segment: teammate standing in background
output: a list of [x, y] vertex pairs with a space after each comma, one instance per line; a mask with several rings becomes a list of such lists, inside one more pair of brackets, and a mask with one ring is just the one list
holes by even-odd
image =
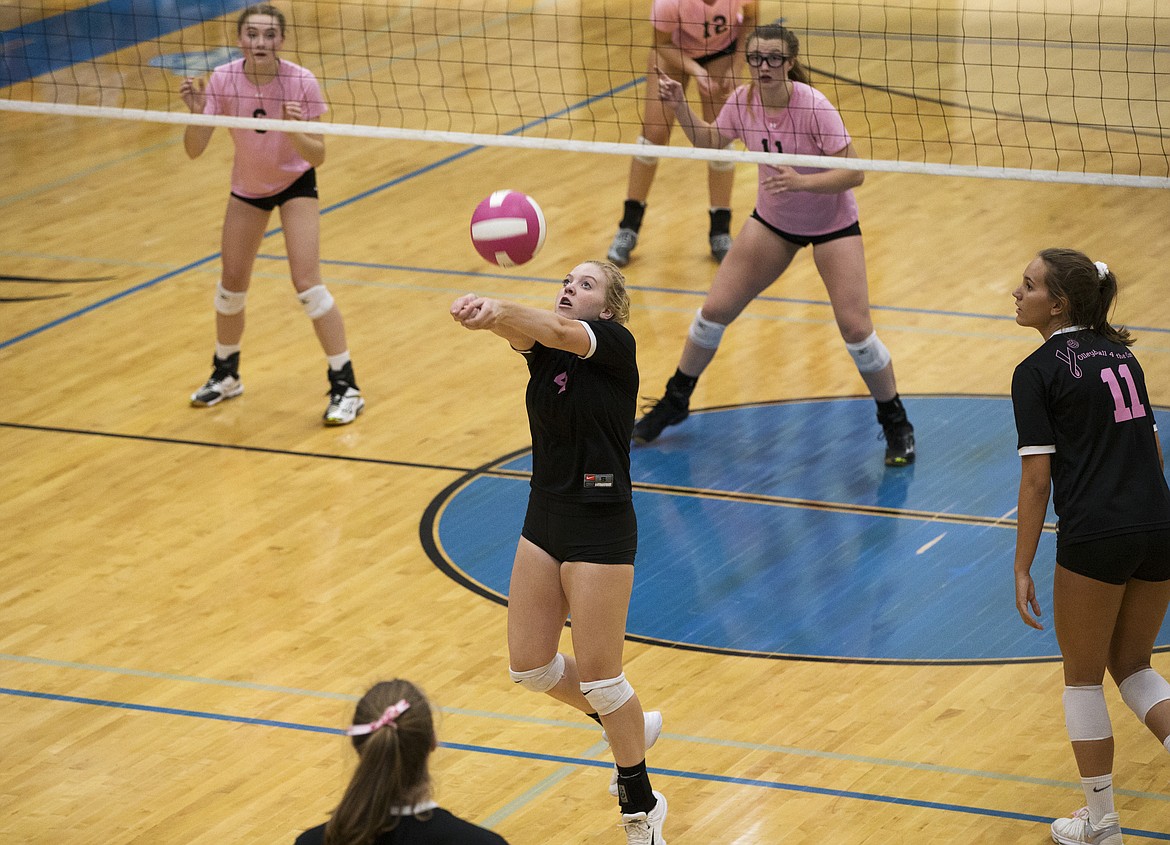
[[[658, 92], [659, 73], [678, 81], [685, 90], [692, 78], [696, 81], [704, 119], [713, 120], [720, 106], [735, 87], [735, 68], [740, 36], [756, 25], [756, 0], [654, 0], [651, 13], [655, 42], [649, 53], [643, 110], [643, 124], [638, 144], [667, 145], [675, 118], [674, 112], [663, 105]], [[631, 162], [623, 216], [608, 253], [609, 260], [620, 267], [626, 265], [635, 246], [659, 160], [651, 156], [637, 156]], [[734, 162], [708, 162], [709, 217], [709, 245], [712, 256], [721, 262], [731, 245], [730, 225]]]
[[[245, 302], [254, 264], [273, 208], [279, 208], [293, 284], [328, 360], [329, 402], [323, 418], [326, 425], [343, 425], [353, 422], [366, 405], [354, 377], [341, 313], [319, 275], [320, 229], [316, 169], [325, 159], [324, 137], [319, 134], [232, 128], [230, 132], [235, 146], [230, 195], [222, 232], [222, 277], [215, 296], [216, 342], [210, 379], [190, 397], [193, 406], [206, 407], [240, 395], [244, 391], [239, 372], [241, 342], [245, 324]], [[201, 80], [186, 78], [179, 91], [191, 113], [313, 121], [327, 110], [317, 81], [310, 71], [277, 56], [285, 35], [285, 17], [276, 7], [263, 3], [242, 10], [237, 25], [242, 58], [216, 68], [206, 87]], [[193, 159], [204, 153], [215, 127], [187, 126], [184, 136], [185, 151]]]
[[[575, 707], [603, 725], [617, 768], [610, 791], [617, 796], [629, 845], [665, 845], [662, 830], [667, 811], [666, 799], [651, 787], [645, 761], [646, 751], [661, 733], [661, 713], [646, 713], [623, 671], [623, 648], [634, 577], [637, 531], [630, 479], [630, 434], [637, 402], [638, 376], [634, 337], [624, 325], [630, 312], [623, 274], [608, 262], [584, 262], [567, 273], [552, 311], [467, 294], [451, 304], [451, 317], [468, 329], [492, 331], [526, 358], [530, 374], [526, 398], [532, 441], [532, 474], [528, 507], [512, 570], [508, 600], [509, 673], [514, 683]], [[559, 652], [560, 637], [571, 614], [572, 657]]]
[[1029, 263], [1015, 292], [1017, 323], [1040, 332], [1045, 343], [1017, 366], [1011, 384], [1021, 466], [1015, 563], [1016, 607], [1025, 624], [1040, 629], [1040, 607], [1031, 573], [1051, 491], [1058, 524], [1053, 600], [1055, 631], [1063, 660], [1065, 720], [1088, 806], [1052, 824], [1052, 838], [1063, 845], [1120, 845], [1122, 838], [1113, 789], [1114, 740], [1102, 684], [1106, 667], [1128, 706], [1170, 752], [1170, 684], [1151, 667], [1151, 655], [1170, 600], [1170, 492], [1164, 476], [1163, 458], [1142, 369], [1129, 347], [1134, 342], [1127, 330], [1111, 327], [1107, 318], [1117, 291], [1117, 279], [1105, 264], [1070, 249], [1046, 249]]
[[[884, 463], [902, 467], [915, 461], [914, 431], [898, 395], [891, 356], [877, 335], [870, 316], [865, 262], [857, 205], [851, 189], [863, 183], [864, 172], [857, 170], [760, 165], [757, 205], [716, 273], [710, 290], [689, 331], [677, 371], [667, 384], [665, 393], [635, 425], [634, 440], [642, 444], [655, 440], [665, 427], [682, 422], [689, 414], [689, 399], [701, 374], [713, 359], [727, 326], [786, 270], [802, 247], [812, 245], [814, 262], [825, 285], [841, 336], [874, 400], [887, 445]], [[675, 112], [688, 137], [696, 147], [721, 148], [738, 137], [750, 151], [855, 158], [852, 140], [834, 106], [808, 83], [808, 75], [799, 61], [799, 40], [793, 32], [778, 23], [759, 26], [747, 37], [746, 58], [753, 80], [733, 93], [713, 124], [700, 119], [687, 104], [680, 84], [662, 75], [658, 87], [664, 104]]]

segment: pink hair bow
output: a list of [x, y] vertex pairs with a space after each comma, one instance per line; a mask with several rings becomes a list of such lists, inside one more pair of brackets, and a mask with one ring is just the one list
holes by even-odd
[[379, 719], [367, 724], [353, 725], [345, 731], [347, 736], [357, 736], [371, 734], [388, 724], [393, 725], [398, 717], [410, 707], [409, 701], [402, 699], [395, 704], [387, 708]]

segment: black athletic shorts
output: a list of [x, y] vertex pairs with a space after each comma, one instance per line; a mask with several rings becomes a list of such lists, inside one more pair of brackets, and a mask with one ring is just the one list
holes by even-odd
[[735, 54], [738, 48], [738, 39], [726, 47], [719, 51], [696, 58], [693, 60], [702, 67], [713, 61], [719, 58]]
[[858, 222], [837, 231], [819, 235], [799, 235], [786, 232], [773, 226], [759, 216], [757, 211], [753, 210], [751, 217], [759, 222], [771, 231], [783, 239], [800, 247], [825, 243], [837, 239], [853, 236], [861, 236], [861, 230]]
[[1061, 544], [1058, 537], [1057, 564], [1071, 571], [1102, 582], [1121, 585], [1132, 579], [1154, 582], [1170, 580], [1170, 529], [1123, 534], [1085, 542]]
[[631, 502], [606, 502], [578, 503], [553, 500], [534, 492], [530, 496], [522, 532], [522, 536], [560, 562], [572, 561], [605, 564], [633, 564], [637, 547], [637, 519]]
[[270, 211], [292, 199], [301, 197], [318, 198], [318, 189], [314, 168], [310, 168], [301, 175], [296, 181], [280, 192], [271, 196], [255, 198], [241, 196], [233, 192], [232, 196], [248, 204], [266, 211]]

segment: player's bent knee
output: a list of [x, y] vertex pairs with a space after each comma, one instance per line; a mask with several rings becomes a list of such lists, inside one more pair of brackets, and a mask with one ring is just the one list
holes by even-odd
[[1112, 736], [1111, 724], [1102, 685], [1091, 686], [1065, 686], [1062, 700], [1068, 737], [1075, 742], [1107, 739]]
[[872, 373], [881, 371], [891, 363], [891, 355], [887, 348], [878, 337], [875, 331], [862, 341], [857, 343], [845, 343], [846, 347], [849, 353], [854, 360], [859, 372], [863, 373]]
[[703, 316], [701, 308], [696, 314], [688, 332], [688, 337], [695, 345], [705, 349], [715, 350], [719, 347], [726, 325], [708, 319]]
[[296, 294], [310, 320], [316, 320], [326, 315], [334, 307], [334, 300], [327, 288], [323, 285], [316, 285]]
[[634, 691], [623, 673], [615, 678], [580, 683], [581, 690], [591, 706], [601, 717], [613, 713], [633, 697]]
[[1124, 701], [1143, 723], [1150, 710], [1163, 701], [1170, 699], [1170, 683], [1152, 668], [1145, 668], [1130, 675], [1119, 684], [1119, 690]]
[[509, 674], [513, 682], [522, 686], [526, 689], [540, 693], [548, 692], [560, 681], [564, 674], [565, 666], [565, 660], [564, 655], [558, 652], [554, 659], [544, 666], [535, 669], [518, 672], [509, 668]]
[[247, 295], [247, 291], [230, 291], [220, 282], [217, 286], [214, 303], [214, 307], [216, 312], [225, 316], [235, 316], [244, 310]]
[[[658, 164], [659, 159], [655, 156], [643, 155], [635, 155], [635, 160], [640, 163], [649, 166], [654, 166]], [[645, 137], [640, 135], [637, 139], [636, 143], [640, 145], [646, 145], [651, 146], [655, 144]]]

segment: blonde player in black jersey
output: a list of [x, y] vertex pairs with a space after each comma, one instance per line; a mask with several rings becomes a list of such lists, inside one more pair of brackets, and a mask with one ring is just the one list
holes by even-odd
[[[661, 713], [646, 713], [621, 668], [625, 629], [634, 576], [637, 529], [631, 494], [629, 446], [639, 384], [633, 335], [624, 326], [630, 310], [622, 272], [606, 261], [582, 262], [567, 273], [551, 311], [469, 294], [456, 299], [449, 312], [466, 329], [493, 331], [526, 358], [530, 373], [526, 397], [532, 440], [532, 477], [528, 508], [511, 575], [508, 611], [509, 670], [513, 682], [571, 705], [597, 720], [604, 728], [618, 769], [610, 789], [618, 798], [628, 844], [664, 845], [662, 830], [667, 808], [664, 796], [651, 788], [644, 756], [661, 731]], [[558, 652], [561, 633], [570, 614], [573, 657]]]
[[1016, 607], [1024, 623], [1039, 629], [1041, 608], [1030, 572], [1042, 530], [1051, 489], [1058, 525], [1053, 601], [1055, 629], [1064, 664], [1064, 715], [1088, 806], [1052, 823], [1052, 840], [1063, 845], [1120, 845], [1123, 839], [1113, 797], [1113, 734], [1102, 685], [1106, 668], [1119, 687], [1123, 700], [1170, 752], [1170, 684], [1150, 666], [1152, 651], [1170, 600], [1170, 492], [1164, 476], [1163, 458], [1142, 369], [1129, 348], [1134, 341], [1127, 331], [1109, 325], [1108, 315], [1117, 291], [1117, 279], [1107, 266], [1070, 249], [1045, 249], [1028, 265], [1015, 295], [1017, 324], [1040, 331], [1045, 343], [1016, 368], [1011, 387], [1022, 464], [1015, 560]]

